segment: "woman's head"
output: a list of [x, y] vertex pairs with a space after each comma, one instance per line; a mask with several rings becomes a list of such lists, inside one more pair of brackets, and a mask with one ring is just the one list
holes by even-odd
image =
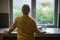
[[30, 10], [29, 6], [26, 4], [25, 3], [22, 7], [22, 13], [26, 15], [29, 14]]

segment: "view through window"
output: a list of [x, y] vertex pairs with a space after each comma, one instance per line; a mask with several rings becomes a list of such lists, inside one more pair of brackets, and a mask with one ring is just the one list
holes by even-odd
[[[22, 14], [22, 7], [24, 4], [28, 4], [30, 7], [31, 10], [31, 0], [13, 0], [13, 22], [17, 16], [21, 16]], [[31, 12], [32, 11], [30, 11], [29, 16]]]
[[[49, 25], [54, 25], [54, 11], [55, 1], [53, 0], [36, 0], [36, 11], [35, 9], [36, 13], [36, 20], [37, 24], [46, 25], [44, 24]], [[30, 7], [30, 14], [29, 14], [31, 17], [31, 0], [13, 0], [13, 22], [17, 16], [21, 16], [22, 14], [21, 9], [24, 4], [28, 4]], [[33, 14], [33, 16], [34, 16], [34, 15]]]
[[42, 24], [46, 25], [44, 24], [49, 25], [54, 25], [54, 7], [55, 3], [54, 2], [56, 1], [52, 0], [36, 0], [36, 19], [37, 23], [42, 25]]

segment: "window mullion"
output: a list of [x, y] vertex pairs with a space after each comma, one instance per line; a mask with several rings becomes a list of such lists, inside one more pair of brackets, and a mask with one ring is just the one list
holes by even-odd
[[36, 0], [31, 0], [31, 16], [35, 21], [36, 19]]

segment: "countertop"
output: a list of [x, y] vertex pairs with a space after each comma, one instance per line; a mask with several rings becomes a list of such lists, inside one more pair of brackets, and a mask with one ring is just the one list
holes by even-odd
[[[50, 36], [55, 37], [60, 37], [60, 28], [46, 28], [45, 33], [46, 31], [45, 35], [41, 35], [40, 37], [44, 37], [42, 36], [47, 37], [52, 37]], [[3, 33], [5, 30], [9, 30], [9, 28], [0, 28], [0, 35], [1, 35], [5, 34]], [[12, 35], [16, 36], [17, 34], [16, 29], [8, 36], [14, 36]], [[35, 36], [39, 37], [40, 36], [35, 34]]]

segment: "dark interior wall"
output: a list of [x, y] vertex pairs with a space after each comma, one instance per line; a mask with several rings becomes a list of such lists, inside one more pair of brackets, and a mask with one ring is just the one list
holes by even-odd
[[60, 27], [60, 13], [59, 15], [59, 29]]
[[59, 1], [59, 15], [60, 13], [60, 0]]
[[2, 28], [9, 27], [9, 0], [0, 0], [0, 28]]
[[59, 1], [59, 9], [58, 7], [59, 11], [59, 29], [60, 27], [60, 0]]
[[9, 18], [8, 13], [0, 13], [0, 28], [4, 28], [7, 27], [5, 28], [9, 27]]

